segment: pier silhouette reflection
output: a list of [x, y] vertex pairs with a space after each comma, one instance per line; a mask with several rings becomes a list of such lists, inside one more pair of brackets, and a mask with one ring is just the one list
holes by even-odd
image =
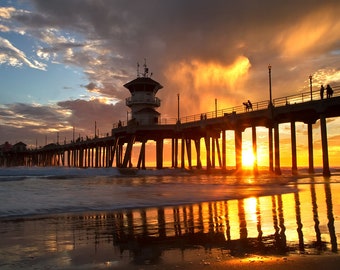
[[[156, 262], [161, 258], [163, 252], [173, 249], [183, 250], [193, 248], [202, 247], [207, 250], [218, 247], [233, 256], [243, 256], [247, 254], [270, 255], [284, 255], [288, 252], [309, 253], [318, 253], [328, 250], [334, 252], [338, 250], [336, 232], [334, 221], [331, 184], [327, 181], [322, 184], [316, 183], [311, 178], [309, 193], [312, 208], [307, 200], [305, 191], [302, 200], [299, 192], [229, 201], [204, 202], [199, 204], [147, 209], [138, 209], [93, 215], [75, 216], [73, 222], [79, 229], [74, 237], [75, 246], [83, 244], [81, 239], [93, 239], [96, 245], [100, 246], [102, 242], [108, 241], [118, 248], [121, 255], [127, 250], [135, 263]], [[326, 207], [327, 220], [320, 221], [318, 209]], [[324, 198], [317, 198], [317, 194], [321, 194], [322, 185], [324, 189]], [[329, 231], [324, 230], [326, 224]], [[319, 227], [323, 226], [323, 232]]]
[[336, 225], [334, 212], [340, 213], [339, 205], [334, 203], [332, 195], [334, 187], [339, 192], [338, 184], [333, 185], [327, 180], [310, 178], [308, 182], [301, 185], [290, 193], [248, 198], [236, 200], [205, 202], [189, 205], [182, 205], [153, 208], [133, 209], [96, 213], [61, 215], [49, 219], [49, 223], [54, 225], [47, 231], [41, 227], [47, 223], [40, 223], [41, 219], [31, 219], [27, 222], [22, 220], [2, 222], [6, 231], [17, 226], [17, 231], [25, 232], [28, 228], [36, 238], [38, 233], [45, 232], [31, 245], [36, 245], [37, 253], [43, 253], [47, 250], [61, 252], [67, 251], [71, 260], [75, 262], [80, 255], [86, 253], [89, 260], [99, 256], [103, 260], [114, 258], [136, 264], [156, 264], [175, 250], [182, 254], [191, 249], [201, 249], [207, 252], [217, 249], [231, 257], [242, 257], [250, 255], [267, 256], [285, 256], [292, 253], [303, 254], [319, 254], [338, 251], [337, 233], [340, 229]]

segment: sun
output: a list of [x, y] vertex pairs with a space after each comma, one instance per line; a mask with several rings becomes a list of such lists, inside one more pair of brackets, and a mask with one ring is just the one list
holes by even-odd
[[255, 157], [252, 148], [247, 148], [249, 149], [243, 149], [242, 154], [242, 167], [245, 168], [253, 168], [255, 161]]

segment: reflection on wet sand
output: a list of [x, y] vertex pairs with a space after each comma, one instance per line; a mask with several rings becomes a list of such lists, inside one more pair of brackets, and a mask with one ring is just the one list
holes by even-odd
[[330, 235], [331, 241], [332, 250], [333, 252], [337, 252], [338, 248], [337, 247], [337, 241], [334, 224], [333, 208], [332, 197], [331, 187], [329, 182], [326, 182], [324, 186], [325, 187], [326, 201], [327, 207], [328, 227]]
[[320, 225], [318, 211], [317, 197], [316, 196], [315, 183], [314, 178], [311, 178], [310, 192], [311, 194], [312, 203], [313, 209], [312, 207], [313, 213], [314, 227], [316, 235], [316, 240], [314, 244], [316, 249], [321, 251], [322, 250], [324, 249], [324, 244], [322, 243], [321, 232], [319, 226]]
[[[65, 264], [79, 263], [79, 256], [88, 256], [88, 260], [107, 260], [114, 257], [119, 261], [126, 260], [126, 263], [145, 264], [154, 264], [167, 257], [174, 250], [184, 251], [196, 248], [202, 248], [206, 250], [219, 249], [231, 256], [243, 256], [251, 254], [262, 255], [285, 255], [289, 253], [307, 253], [319, 254], [326, 251], [337, 252], [338, 248], [332, 198], [332, 185], [328, 182], [320, 184], [311, 179], [311, 183], [304, 185], [307, 189], [294, 193], [226, 201], [205, 202], [197, 204], [147, 209], [130, 209], [121, 211], [76, 215], [62, 215], [50, 217], [1, 221], [1, 231], [2, 239], [0, 257], [4, 265], [13, 264], [28, 257], [36, 259], [43, 257], [48, 253], [60, 256]], [[325, 213], [320, 213], [318, 209], [325, 209]], [[311, 199], [311, 206], [307, 198]]]

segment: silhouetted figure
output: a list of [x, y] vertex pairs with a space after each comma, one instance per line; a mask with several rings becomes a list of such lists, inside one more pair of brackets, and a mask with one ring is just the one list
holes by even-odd
[[243, 102], [244, 108], [246, 112], [249, 111], [249, 107], [248, 102]]
[[251, 109], [249, 110], [253, 110], [252, 104], [250, 100], [248, 100], [248, 110]]
[[325, 89], [323, 85], [321, 85], [320, 92], [320, 98], [323, 99], [324, 95], [324, 93]]
[[247, 111], [252, 110], [252, 104], [249, 99], [247, 102], [243, 102], [244, 107], [246, 112], [249, 112]]
[[331, 98], [333, 94], [333, 90], [328, 83], [326, 89], [327, 98]]

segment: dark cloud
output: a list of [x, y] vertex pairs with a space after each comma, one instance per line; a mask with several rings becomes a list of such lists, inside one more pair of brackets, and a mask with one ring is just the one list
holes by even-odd
[[48, 106], [39, 106], [21, 103], [16, 103], [14, 104], [4, 105], [0, 107], [1, 123], [0, 125], [1, 139], [12, 142], [23, 141], [31, 146], [36, 144], [36, 140], [40, 140], [40, 145], [46, 141], [45, 136], [56, 137], [57, 132], [67, 131], [69, 128], [68, 117], [68, 113], [60, 108]]
[[84, 86], [87, 90], [92, 91], [97, 88], [97, 85], [94, 83], [92, 82]]
[[69, 110], [72, 112], [68, 121], [69, 121], [70, 125], [74, 126], [78, 129], [82, 130], [82, 134], [90, 136], [93, 129], [94, 123], [97, 122], [99, 128], [101, 133], [105, 134], [111, 131], [113, 124], [117, 123], [119, 119], [126, 119], [126, 112], [127, 110], [125, 105], [122, 101], [114, 105], [110, 104], [106, 104], [97, 99], [88, 101], [78, 99], [78, 100], [58, 102], [58, 106], [64, 109]]
[[[134, 75], [135, 62], [148, 58], [157, 77], [165, 85], [174, 86], [166, 75], [168, 65], [187, 61], [190, 66], [191, 59], [198, 59], [203, 62], [215, 62], [229, 65], [239, 56], [244, 56], [251, 60], [252, 70], [251, 85], [261, 89], [265, 83], [266, 68], [269, 63], [288, 81], [297, 77], [303, 85], [299, 74], [315, 72], [318, 67], [310, 68], [311, 62], [328, 45], [325, 55], [330, 50], [339, 49], [339, 44], [323, 42], [330, 33], [326, 31], [310, 46], [301, 48], [301, 55], [309, 51], [311, 54], [301, 59], [288, 55], [292, 52], [286, 51], [284, 41], [280, 39], [280, 35], [287, 37], [292, 34], [292, 47], [300, 47], [300, 40], [294, 40], [293, 31], [297, 32], [296, 36], [305, 35], [305, 43], [309, 42], [308, 31], [313, 32], [322, 22], [316, 12], [334, 11], [334, 13], [322, 13], [326, 20], [328, 15], [332, 21], [336, 10], [340, 11], [340, 4], [336, 1], [286, 1], [282, 2], [264, 1], [192, 1], [160, 1], [156, 0], [142, 1], [53, 1], [35, 0], [36, 10], [51, 21], [44, 24], [79, 33], [93, 50], [81, 50], [74, 52], [74, 56], [64, 58], [65, 62], [85, 67], [90, 81], [107, 81], [114, 85], [114, 90], [118, 91], [122, 84]], [[285, 88], [288, 84], [277, 77], [278, 84]], [[310, 17], [314, 21], [309, 24], [303, 22]], [[292, 72], [292, 64], [301, 67]], [[124, 74], [124, 77], [117, 78], [117, 74]], [[101, 90], [107, 95], [109, 91]]]
[[21, 103], [17, 103], [13, 104], [10, 104], [0, 109], [0, 114], [5, 117], [18, 119], [22, 119], [22, 123], [27, 120], [30, 121], [37, 121], [54, 124], [58, 121], [60, 121], [62, 116], [65, 115], [61, 112], [58, 112], [55, 107], [45, 106], [37, 106], [29, 104]]
[[77, 135], [84, 137], [93, 137], [94, 133], [94, 123], [96, 122], [101, 136], [111, 132], [113, 124], [117, 123], [119, 119], [126, 119], [127, 115], [126, 105], [119, 101], [116, 105], [102, 103], [100, 100], [92, 100], [88, 101], [78, 100], [58, 102], [58, 104], [52, 107], [48, 106], [36, 106], [28, 104], [18, 103], [0, 107], [1, 125], [0, 124], [1, 134], [1, 140], [12, 141], [14, 139], [24, 141], [33, 146], [36, 138], [40, 138], [41, 143], [46, 135], [47, 136], [55, 138], [59, 132], [61, 138], [72, 139], [73, 128], [75, 128]]

